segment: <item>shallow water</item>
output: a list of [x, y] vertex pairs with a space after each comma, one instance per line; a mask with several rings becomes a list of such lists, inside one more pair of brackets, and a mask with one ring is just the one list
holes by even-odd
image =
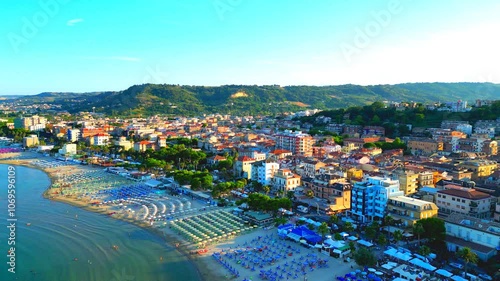
[[[201, 280], [193, 264], [167, 244], [158, 236], [146, 230], [131, 224], [65, 204], [51, 201], [42, 197], [42, 193], [50, 185], [50, 180], [44, 172], [20, 166], [15, 166], [16, 182], [16, 210], [15, 255], [16, 263], [15, 274], [8, 272], [8, 238], [10, 233], [7, 228], [8, 222], [7, 182], [8, 165], [0, 165], [0, 250], [2, 254], [0, 270], [0, 280], [79, 281], [122, 281], [135, 280], [142, 281], [167, 280]], [[118, 246], [118, 250], [113, 249], [113, 245]]]

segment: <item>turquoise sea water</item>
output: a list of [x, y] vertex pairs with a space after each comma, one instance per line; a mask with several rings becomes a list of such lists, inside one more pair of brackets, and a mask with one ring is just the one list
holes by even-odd
[[[7, 196], [8, 176], [8, 165], [0, 165], [0, 280], [77, 281], [114, 281], [201, 280], [194, 266], [183, 256], [168, 245], [158, 236], [137, 226], [65, 204], [51, 201], [42, 197], [42, 193], [50, 185], [50, 180], [46, 174], [39, 170], [15, 166], [16, 184], [16, 208], [15, 255], [16, 263], [15, 274], [8, 272], [9, 250], [8, 239], [11, 231], [7, 228], [8, 208]], [[113, 249], [113, 245], [118, 245], [118, 250]]]

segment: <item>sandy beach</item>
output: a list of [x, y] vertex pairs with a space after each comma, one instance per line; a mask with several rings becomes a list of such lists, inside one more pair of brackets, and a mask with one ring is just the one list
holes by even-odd
[[[63, 165], [55, 167], [43, 167], [32, 164], [39, 160], [54, 161], [54, 159], [37, 153], [29, 152], [0, 154], [0, 163], [5, 164], [20, 165], [42, 170], [47, 173], [53, 184], [42, 194], [45, 198], [61, 202], [132, 223], [151, 231], [164, 238], [167, 244], [188, 257], [196, 266], [203, 280], [252, 280], [261, 279], [261, 272], [273, 272], [284, 279], [311, 280], [335, 280], [335, 276], [340, 276], [358, 269], [354, 262], [346, 263], [339, 259], [335, 259], [321, 253], [316, 249], [310, 249], [303, 247], [298, 243], [278, 238], [276, 228], [268, 229], [256, 228], [238, 235], [233, 235], [208, 245], [193, 244], [169, 226], [169, 222], [156, 222], [152, 225], [146, 222], [137, 219], [141, 211], [139, 209], [134, 215], [130, 210], [126, 211], [116, 205], [92, 204], [93, 199], [88, 196], [76, 194], [64, 194], [64, 187], [54, 187], [54, 183], [61, 183], [61, 179], [83, 173], [91, 173], [103, 171], [101, 167], [77, 165]], [[273, 262], [264, 262], [260, 265], [254, 261], [268, 258], [273, 257]], [[106, 173], [105, 178], [110, 181], [119, 176]], [[200, 203], [192, 202], [193, 207], [204, 206]], [[316, 263], [305, 266], [304, 263], [316, 260]], [[195, 216], [204, 212], [200, 212], [186, 216]], [[200, 255], [199, 250], [203, 250], [205, 252]], [[252, 262], [244, 261], [253, 258]]]

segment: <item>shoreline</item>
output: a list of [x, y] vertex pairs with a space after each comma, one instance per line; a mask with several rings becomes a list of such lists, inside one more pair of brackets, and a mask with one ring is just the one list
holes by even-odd
[[[109, 216], [110, 218], [119, 220], [136, 225], [142, 229], [151, 233], [157, 236], [165, 243], [164, 245], [170, 250], [174, 250], [187, 259], [196, 269], [200, 280], [221, 280], [223, 278], [216, 268], [212, 268], [212, 264], [208, 263], [201, 258], [204, 256], [193, 256], [187, 248], [186, 245], [182, 245], [176, 248], [176, 244], [185, 242], [180, 237], [168, 229], [168, 228], [164, 230], [153, 227], [145, 223], [140, 223], [135, 220], [121, 216]], [[42, 158], [54, 159], [36, 154], [30, 157], [19, 159], [11, 159], [10, 157], [14, 157], [27, 153], [25, 152], [20, 153], [8, 153], [12, 155], [0, 155], [0, 164], [8, 165], [21, 166], [42, 171], [50, 178], [50, 184], [41, 195], [45, 199], [63, 203], [95, 213], [106, 216], [109, 211], [110, 207], [101, 207], [89, 205], [87, 202], [74, 198], [50, 195], [51, 187], [56, 182], [56, 176], [53, 171], [32, 164], [29, 162]], [[1, 156], [11, 156], [6, 159]], [[75, 166], [81, 169], [83, 167]], [[218, 264], [213, 263], [214, 266]], [[26, 152], [30, 153], [34, 152]]]

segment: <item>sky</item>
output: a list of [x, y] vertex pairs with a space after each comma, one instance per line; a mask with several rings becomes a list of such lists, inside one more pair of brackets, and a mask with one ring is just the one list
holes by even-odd
[[485, 82], [500, 83], [500, 2], [495, 0], [472, 1], [448, 0], [314, 0], [121, 0], [1, 0], [0, 6], [0, 94], [37, 94], [41, 92], [82, 92], [123, 90], [135, 84], [156, 83], [215, 86], [229, 84], [266, 85], [330, 85], [353, 84], [367, 85], [415, 82]]

